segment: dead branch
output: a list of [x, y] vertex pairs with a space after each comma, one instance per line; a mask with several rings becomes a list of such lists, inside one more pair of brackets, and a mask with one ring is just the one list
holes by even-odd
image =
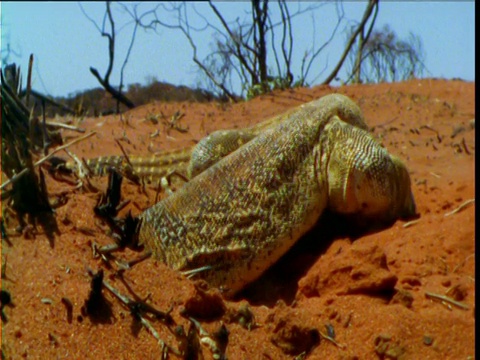
[[366, 9], [363, 17], [361, 21], [356, 30], [352, 34], [342, 55], [339, 61], [334, 69], [330, 75], [326, 78], [322, 84], [326, 85], [330, 83], [337, 75], [342, 66], [354, 43], [358, 35], [362, 32], [374, 9], [378, 8], [378, 0], [370, 0]]
[[[302, 60], [301, 70], [301, 74], [302, 79], [306, 79], [310, 70], [310, 69], [318, 55], [330, 44], [334, 37], [344, 17], [344, 12], [342, 7], [340, 14], [337, 7], [337, 22], [334, 29], [331, 33], [329, 38], [316, 50], [312, 49], [312, 53], [307, 65], [306, 66], [307, 59], [309, 55], [309, 52], [306, 52]], [[314, 26], [314, 30], [313, 36], [315, 36], [315, 22], [313, 22]], [[316, 76], [313, 81], [317, 81], [315, 80], [320, 76]], [[325, 70], [323, 70], [319, 73], [321, 73]]]
[[[135, 104], [122, 93], [122, 88], [123, 84], [121, 83], [118, 90], [110, 85], [110, 78], [113, 68], [115, 53], [115, 22], [112, 15], [109, 0], [106, 3], [106, 11], [105, 16], [108, 20], [110, 25], [110, 32], [105, 31], [105, 21], [102, 29], [97, 25], [93, 19], [88, 16], [81, 5], [80, 6], [83, 13], [95, 26], [100, 32], [102, 36], [107, 38], [108, 42], [109, 62], [106, 73], [102, 79], [97, 69], [93, 67], [90, 67], [90, 71], [104, 88], [109, 93], [119, 102], [131, 109], [135, 107]], [[123, 82], [123, 71], [125, 67], [133, 45], [137, 25], [136, 24], [133, 35], [121, 72], [121, 78]], [[117, 113], [119, 110], [117, 106]]]
[[64, 111], [71, 114], [76, 115], [76, 111], [73, 109], [65, 105], [58, 102], [52, 98], [48, 96], [42, 94], [32, 89], [28, 89], [30, 90], [26, 89], [21, 91], [19, 95], [20, 97], [27, 96], [29, 92], [32, 96], [33, 96], [55, 107], [59, 108]]
[[443, 303], [445, 303], [453, 305], [464, 310], [468, 310], [469, 306], [461, 302], [459, 302], [447, 296], [433, 293], [429, 292], [425, 292], [425, 296], [431, 299], [437, 300]]
[[130, 109], [135, 108], [135, 104], [131, 101], [124, 95], [109, 84], [108, 79], [106, 77], [102, 79], [97, 69], [90, 67], [90, 72], [96, 77], [99, 82], [105, 89], [108, 92], [117, 100], [124, 104], [125, 105]]
[[407, 228], [416, 224], [419, 223], [420, 219], [415, 219], [417, 220], [414, 220], [407, 222], [403, 224], [403, 228]]
[[62, 123], [57, 122], [47, 121], [46, 124], [46, 126], [57, 128], [61, 128], [78, 132], [83, 133], [85, 133], [85, 129], [84, 129], [74, 126]]
[[33, 62], [33, 54], [30, 54], [29, 62], [29, 66], [27, 78], [26, 97], [26, 105], [28, 108], [29, 104], [29, 98], [31, 87], [31, 78]]
[[474, 203], [475, 202], [475, 198], [471, 199], [470, 199], [461, 204], [461, 205], [452, 211], [445, 214], [444, 216], [446, 217], [452, 215], [461, 211], [465, 208], [469, 206], [469, 205]]
[[[293, 80], [292, 62], [293, 50], [293, 31], [291, 18], [319, 7], [314, 5], [291, 14], [288, 2], [282, 0], [278, 3], [279, 9], [279, 21], [273, 22], [273, 13], [267, 0], [250, 2], [250, 9], [247, 13], [251, 18], [243, 20], [239, 18], [230, 22], [220, 9], [217, 2], [208, 1], [210, 9], [214, 16], [216, 21], [208, 19], [196, 9], [194, 5], [185, 3], [165, 5], [158, 5], [153, 9], [142, 14], [127, 10], [134, 19], [142, 28], [156, 30], [160, 27], [181, 31], [190, 45], [193, 52], [193, 61], [198, 66], [200, 71], [208, 80], [209, 84], [225, 97], [235, 102], [236, 98], [233, 92], [232, 85], [234, 79], [240, 80], [243, 95], [248, 90], [248, 96], [254, 96], [259, 93], [263, 93], [276, 88], [286, 88], [291, 87]], [[213, 50], [204, 59], [200, 59], [194, 34], [210, 29], [214, 32]], [[189, 17], [189, 9], [203, 21], [202, 25], [194, 27]], [[270, 70], [268, 66], [268, 58], [272, 51], [277, 71]], [[174, 20], [162, 20], [159, 7], [163, 8]], [[309, 67], [322, 48], [315, 51], [309, 65]], [[297, 83], [304, 84], [303, 77]]]
[[[36, 163], [33, 164], [33, 167], [36, 167], [43, 163], [49, 159], [56, 153], [71, 146], [72, 145], [84, 140], [96, 134], [96, 132], [92, 132], [90, 133], [85, 135], [55, 149], [49, 154], [36, 162]], [[3, 190], [8, 184], [13, 183], [23, 176], [23, 175], [29, 171], [29, 168], [24, 168], [22, 171], [15, 175], [0, 186], [0, 190]]]

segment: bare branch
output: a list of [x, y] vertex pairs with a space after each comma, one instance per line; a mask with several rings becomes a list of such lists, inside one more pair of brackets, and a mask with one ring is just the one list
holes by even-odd
[[[275, 41], [275, 31], [270, 31], [271, 35], [271, 44], [273, 52], [275, 62], [277, 69], [277, 73], [280, 74], [282, 70], [280, 64], [279, 58], [278, 56], [278, 52], [276, 48]], [[269, 14], [268, 19], [270, 29], [272, 29], [273, 24], [272, 23], [271, 17]]]
[[339, 61], [336, 66], [332, 72], [322, 84], [329, 84], [337, 75], [344, 62], [354, 43], [358, 35], [364, 28], [374, 9], [374, 7], [378, 6], [378, 0], [370, 0], [366, 9], [363, 17], [355, 32], [354, 31]]
[[355, 66], [355, 72], [354, 70], [355, 78], [355, 83], [360, 83], [361, 81], [361, 70], [362, 58], [363, 50], [365, 45], [368, 41], [370, 37], [372, 31], [378, 14], [378, 10], [379, 6], [376, 6], [372, 21], [371, 20], [370, 26], [368, 30], [366, 35], [363, 34], [363, 28], [360, 34], [356, 59]]
[[253, 83], [259, 83], [256, 80], [256, 73], [255, 68], [250, 66], [247, 62], [247, 58], [244, 56], [242, 54], [241, 46], [244, 46], [246, 50], [253, 54], [254, 58], [258, 56], [258, 54], [255, 49], [251, 47], [244, 41], [240, 44], [239, 40], [243, 37], [238, 36], [232, 32], [225, 20], [218, 10], [213, 4], [210, 0], [209, 1], [210, 6], [224, 27], [227, 32], [229, 36], [229, 40], [231, 40], [235, 46], [235, 50], [233, 53], [239, 61], [241, 65], [245, 68], [250, 75]]
[[[190, 30], [188, 21], [186, 21], [186, 28], [179, 26], [180, 30], [182, 31], [187, 38], [192, 48], [193, 52], [193, 60], [204, 72], [217, 87], [220, 88], [227, 97], [233, 100], [235, 99], [234, 95], [226, 89], [224, 85], [216, 81], [214, 74], [209, 71], [202, 62], [198, 59], [197, 54], [197, 48], [190, 34]], [[186, 11], [185, 14], [186, 17]]]
[[[112, 14], [110, 1], [106, 1], [106, 11], [103, 18], [102, 27], [99, 26], [85, 11], [82, 5], [79, 4], [81, 10], [85, 16], [95, 27], [101, 34], [102, 37], [106, 37], [108, 41], [109, 63], [105, 75], [101, 77], [97, 69], [90, 67], [90, 72], [96, 77], [99, 82], [105, 89], [108, 92], [118, 101], [117, 106], [117, 112], [119, 112], [119, 103], [123, 103], [125, 105], [129, 108], [134, 108], [135, 104], [122, 93], [123, 83], [123, 74], [131, 52], [134, 42], [138, 25], [135, 23], [131, 41], [120, 72], [120, 82], [118, 90], [111, 86], [110, 81], [110, 77], [113, 70], [115, 55], [115, 38], [116, 34], [115, 27], [115, 22]], [[106, 30], [108, 19], [109, 31]]]
[[[121, 69], [120, 73], [120, 77], [119, 92], [122, 93], [123, 87], [123, 82], [124, 72], [130, 56], [136, 37], [136, 35], [138, 27], [138, 23], [136, 21], [134, 24], [134, 28], [132, 34], [131, 40], [123, 63]], [[137, 5], [135, 5], [134, 10], [136, 12]], [[119, 111], [118, 106], [117, 104], [117, 112]], [[120, 5], [124, 6], [123, 4]]]
[[90, 67], [90, 72], [96, 77], [99, 82], [105, 89], [108, 92], [117, 100], [126, 105], [129, 109], [135, 108], [135, 104], [132, 102], [125, 96], [114, 88], [108, 83], [104, 81], [100, 75], [97, 69]]
[[[242, 87], [242, 94], [253, 96], [277, 88], [291, 87], [294, 80], [292, 66], [294, 34], [291, 19], [303, 13], [310, 12], [330, 3], [326, 2], [305, 8], [298, 7], [297, 11], [292, 12], [290, 3], [284, 0], [278, 2], [278, 12], [272, 15], [268, 0], [251, 0], [250, 9], [246, 11], [243, 20], [239, 17], [232, 21], [227, 19], [216, 2], [209, 0], [208, 6], [213, 16], [208, 17], [193, 4], [179, 3], [159, 4], [154, 9], [138, 15], [136, 8], [128, 12], [140, 27], [157, 31], [161, 27], [181, 31], [191, 47], [193, 54], [192, 59], [199, 69], [201, 74], [207, 78], [209, 84], [229, 98], [233, 98], [232, 81], [239, 82]], [[343, 22], [344, 14], [342, 6], [337, 7], [338, 22], [325, 43], [318, 48], [314, 46], [306, 52], [301, 64], [301, 78], [295, 83], [303, 85], [315, 60], [332, 40]], [[197, 33], [210, 29], [213, 33], [213, 39], [210, 45], [212, 49], [202, 60], [196, 41]], [[362, 22], [363, 27], [373, 11], [378, 5], [378, 0], [371, 0]], [[200, 22], [192, 26], [189, 17], [193, 14]], [[160, 19], [160, 6], [170, 18]], [[274, 64], [274, 70], [269, 68], [269, 62]], [[341, 68], [342, 59], [337, 68]]]
[[78, 2], [78, 4], [83, 14], [95, 27], [98, 31], [98, 32], [102, 33], [102, 31], [98, 25], [93, 18], [90, 17], [87, 13], [83, 7], [82, 3], [80, 2]]
[[[369, 82], [392, 81], [405, 80], [422, 73], [425, 68], [422, 61], [422, 49], [421, 42], [418, 38], [411, 34], [409, 39], [405, 41], [397, 38], [396, 34], [386, 25], [381, 30], [373, 31], [369, 39], [355, 49], [354, 54], [355, 59], [353, 68], [347, 82], [350, 82], [353, 77], [356, 82], [362, 77], [364, 81]], [[365, 64], [360, 68], [361, 64]]]
[[[92, 132], [80, 137], [73, 140], [67, 144], [60, 146], [52, 151], [51, 153], [45, 156], [33, 164], [32, 168], [36, 167], [43, 163], [52, 157], [56, 153], [62, 150], [67, 148], [72, 145], [92, 136], [97, 133], [94, 131]], [[27, 167], [9, 179], [0, 186], [0, 190], [3, 190], [8, 184], [16, 182], [31, 169]]]
[[[344, 13], [343, 8], [341, 8], [341, 12], [337, 17], [337, 21], [336, 25], [334, 29], [330, 35], [329, 39], [313, 53], [307, 66], [305, 71], [303, 73], [303, 65], [302, 68], [302, 78], [305, 79], [307, 78], [308, 74], [313, 63], [317, 56], [329, 45], [336, 33], [344, 17]], [[318, 76], [313, 80], [315, 81], [318, 77]], [[338, 9], [337, 7], [337, 11], [338, 13]]]
[[[76, 114], [75, 110], [54, 100], [54, 99], [48, 96], [42, 94], [32, 89], [30, 89], [30, 94], [35, 97], [51, 105], [59, 108], [68, 113], [72, 114]], [[26, 89], [22, 90], [19, 94], [20, 98], [26, 95]]]
[[[101, 36], [107, 37], [109, 45], [109, 64], [106, 73], [104, 77], [104, 82], [109, 85], [109, 78], [111, 74], [113, 68], [115, 49], [115, 24], [111, 12], [110, 6], [110, 2], [108, 0], [106, 3], [106, 15], [108, 18], [110, 23], [111, 33], [105, 32], [105, 23], [103, 25]], [[105, 21], [105, 17], [104, 20]]]

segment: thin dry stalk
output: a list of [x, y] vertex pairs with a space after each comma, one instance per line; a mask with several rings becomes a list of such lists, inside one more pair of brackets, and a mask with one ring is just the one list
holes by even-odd
[[445, 214], [444, 216], [446, 217], [452, 215], [461, 211], [467, 207], [475, 202], [475, 198], [471, 199], [470, 199], [461, 204], [461, 205], [452, 211]]
[[[92, 136], [97, 133], [96, 132], [92, 132], [90, 133], [85, 135], [79, 138], [73, 140], [67, 144], [60, 146], [52, 151], [51, 153], [39, 160], [35, 163], [34, 162], [33, 167], [36, 167], [40, 165], [49, 159], [56, 153], [67, 148]], [[16, 174], [0, 186], [0, 190], [3, 190], [8, 184], [16, 182], [20, 178], [26, 173], [29, 171], [29, 168], [25, 168], [17, 174]]]

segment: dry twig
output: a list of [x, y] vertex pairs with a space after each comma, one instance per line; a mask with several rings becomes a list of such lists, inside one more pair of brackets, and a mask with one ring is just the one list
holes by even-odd
[[[43, 163], [49, 159], [56, 153], [71, 146], [72, 145], [84, 140], [96, 134], [96, 132], [94, 131], [72, 141], [67, 144], [58, 147], [51, 152], [51, 153], [34, 163], [33, 167], [36, 167]], [[13, 183], [26, 173], [27, 173], [29, 169], [25, 167], [22, 171], [15, 175], [0, 186], [0, 190], [3, 190], [8, 184]]]
[[415, 219], [417, 220], [414, 220], [407, 222], [403, 224], [403, 228], [407, 228], [416, 224], [421, 220], [419, 219]]
[[457, 265], [455, 267], [452, 271], [452, 273], [456, 273], [457, 270], [464, 265], [465, 265], [465, 264], [470, 258], [475, 257], [475, 253], [468, 255], [463, 261], [462, 261]]
[[336, 340], [320, 331], [319, 332], [319, 333], [322, 338], [331, 342], [338, 347], [345, 350], [346, 346], [337, 342]]
[[452, 215], [461, 211], [465, 208], [469, 206], [471, 204], [475, 202], [475, 198], [471, 199], [470, 199], [461, 204], [460, 206], [450, 212], [446, 213], [444, 216], [446, 217]]
[[[152, 334], [161, 346], [162, 352], [162, 358], [166, 358], [167, 351], [171, 351], [173, 353], [178, 356], [182, 355], [178, 350], [167, 344], [161, 339], [159, 334], [147, 319], [138, 311], [134, 314], [140, 321], [143, 326]], [[129, 309], [132, 310], [136, 302], [128, 297], [122, 294], [105, 280], [103, 280], [102, 283], [105, 288], [109, 291]], [[93, 277], [93, 272], [89, 269], [89, 275]]]
[[81, 128], [66, 124], [57, 122], [47, 121], [46, 124], [47, 126], [59, 128], [63, 128], [68, 130], [77, 131], [75, 132], [85, 133], [85, 129], [81, 129]]
[[444, 304], [446, 303], [447, 305], [450, 304], [458, 307], [464, 310], [468, 310], [469, 306], [461, 302], [459, 302], [447, 296], [433, 293], [429, 292], [425, 292], [425, 296], [431, 299], [438, 300], [442, 303]]
[[464, 137], [462, 139], [461, 145], [462, 144], [465, 151], [467, 155], [471, 155], [471, 153], [468, 148]]

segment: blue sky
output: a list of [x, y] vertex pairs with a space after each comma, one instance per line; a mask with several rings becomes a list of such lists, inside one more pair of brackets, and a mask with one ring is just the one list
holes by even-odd
[[[29, 54], [34, 53], [33, 89], [54, 96], [62, 96], [100, 86], [89, 70], [90, 66], [96, 67], [103, 75], [108, 63], [107, 41], [83, 14], [77, 2], [2, 2], [1, 6], [2, 58], [8, 45], [12, 50], [9, 61], [18, 63], [26, 74]], [[423, 43], [427, 72], [424, 76], [442, 78], [460, 78], [470, 81], [475, 81], [474, 30], [474, 1], [459, 2], [405, 2], [381, 1], [375, 27], [379, 29], [387, 23], [401, 38], [406, 39], [410, 32], [419, 36]], [[124, 77], [124, 84], [145, 83], [153, 77], [161, 81], [190, 86], [202, 85], [197, 68], [192, 61], [192, 51], [182, 34], [174, 30], [162, 29], [157, 33], [138, 30], [136, 41]], [[319, 46], [328, 37], [336, 22], [335, 4], [329, 3], [315, 12], [315, 32], [312, 25], [312, 16], [307, 15], [294, 20], [294, 63], [298, 64], [306, 48], [314, 42]], [[313, 86], [312, 79], [317, 78], [317, 84], [326, 77], [338, 60], [344, 47], [346, 33], [339, 29], [334, 39], [318, 58], [308, 80]], [[120, 69], [130, 38], [133, 26], [126, 26], [118, 33], [117, 58], [111, 80], [112, 84], [118, 83]], [[244, 16], [249, 3], [236, 1], [216, 3], [228, 20]], [[366, 1], [348, 1], [343, 3], [346, 18], [352, 21], [360, 21], [366, 6]], [[105, 10], [105, 4], [101, 2], [82, 3], [86, 12], [100, 23]], [[211, 35], [204, 33], [196, 36], [201, 57], [208, 54]], [[213, 22], [215, 19], [207, 5], [197, 3], [195, 7]], [[116, 9], [113, 14], [119, 25], [126, 23], [126, 16]], [[291, 1], [288, 5], [293, 9], [311, 4], [303, 1], [299, 3]], [[151, 4], [146, 2], [140, 9], [150, 8]], [[340, 71], [340, 78], [345, 78], [345, 73]]]

